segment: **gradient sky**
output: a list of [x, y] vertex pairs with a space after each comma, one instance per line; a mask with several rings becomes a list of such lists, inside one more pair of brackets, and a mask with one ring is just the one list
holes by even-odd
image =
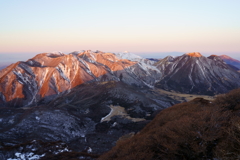
[[217, 54], [227, 54], [235, 58], [240, 59], [240, 0], [0, 0], [0, 53], [38, 53], [56, 51], [60, 51], [67, 53], [77, 50], [99, 50], [107, 52], [121, 52], [126, 50], [135, 53], [148, 57], [155, 55], [160, 57], [168, 52], [192, 52], [197, 51], [204, 55]]

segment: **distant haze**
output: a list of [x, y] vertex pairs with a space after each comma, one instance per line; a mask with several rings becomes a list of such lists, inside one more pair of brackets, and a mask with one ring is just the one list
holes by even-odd
[[0, 54], [0, 64], [9, 63], [14, 63], [18, 61], [25, 61], [29, 59], [34, 57], [37, 53], [13, 53], [9, 54]]

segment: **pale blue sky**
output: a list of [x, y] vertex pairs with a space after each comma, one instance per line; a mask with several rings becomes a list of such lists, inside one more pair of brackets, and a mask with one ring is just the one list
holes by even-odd
[[0, 0], [0, 53], [36, 53], [56, 51], [61, 51], [67, 53], [76, 50], [98, 50], [114, 52], [119, 52], [127, 50], [131, 52], [140, 54], [149, 57], [152, 55], [156, 57], [156, 53], [159, 53], [159, 57], [167, 52], [200, 52], [205, 55], [216, 54], [228, 54], [235, 58], [240, 58], [240, 0]]

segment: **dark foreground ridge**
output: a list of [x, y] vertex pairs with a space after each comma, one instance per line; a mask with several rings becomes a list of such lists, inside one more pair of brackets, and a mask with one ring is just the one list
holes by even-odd
[[208, 101], [201, 98], [197, 98], [189, 102], [178, 104], [164, 110], [157, 115], [154, 120], [147, 125], [144, 129], [130, 139], [124, 141], [118, 142], [116, 146], [107, 153], [100, 157], [101, 160], [125, 160], [142, 159], [146, 160], [165, 159], [175, 159], [179, 160], [188, 159], [238, 159], [240, 154], [240, 130], [239, 126], [240, 118], [240, 89], [236, 89], [225, 95], [218, 96], [213, 102]]

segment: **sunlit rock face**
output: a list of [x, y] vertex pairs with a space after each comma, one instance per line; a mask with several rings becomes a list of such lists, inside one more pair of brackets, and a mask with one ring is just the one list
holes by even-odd
[[198, 52], [193, 52], [191, 53], [186, 53], [186, 55], [193, 57], [202, 57], [202, 55]]
[[45, 53], [39, 54], [25, 62], [18, 62], [0, 71], [0, 98], [1, 106], [22, 107], [36, 105], [41, 100], [46, 102], [59, 95], [67, 93], [73, 88], [81, 84], [96, 81], [121, 81], [130, 85], [142, 86], [142, 87], [146, 86], [150, 87], [154, 86], [155, 80], [159, 78], [161, 75], [157, 68], [151, 65], [149, 60], [139, 58], [138, 61], [133, 61], [119, 57], [112, 53], [106, 53], [98, 51], [95, 52], [87, 50], [89, 51], [76, 51], [66, 55], [66, 54], [59, 52]]
[[209, 57], [205, 57], [197, 52], [192, 53], [188, 53], [178, 57], [167, 57], [161, 60], [157, 64], [157, 68], [162, 71], [162, 76], [156, 86], [163, 89], [177, 91], [177, 92], [186, 93], [203, 94], [212, 95], [221, 93], [225, 93], [230, 90], [240, 87], [240, 76], [238, 72], [230, 67], [218, 56], [213, 55]]

